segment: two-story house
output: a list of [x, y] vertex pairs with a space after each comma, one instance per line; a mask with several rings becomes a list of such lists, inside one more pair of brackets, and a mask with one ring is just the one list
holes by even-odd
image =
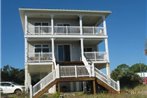
[[[114, 80], [110, 78], [110, 71], [109, 56], [108, 39], [106, 25], [106, 20], [107, 16], [112, 13], [109, 11], [103, 11], [81, 10], [75, 10], [53, 9], [41, 9], [19, 8], [24, 34], [25, 52], [25, 87], [27, 91], [31, 84], [35, 84], [32, 88], [33, 93], [33, 97], [36, 98], [41, 95], [47, 91], [51, 93], [59, 92], [63, 92], [82, 91], [90, 89], [96, 94], [98, 84], [99, 85], [105, 88], [109, 91], [120, 92], [119, 82], [115, 82]], [[101, 69], [106, 69], [106, 73], [102, 73]]]

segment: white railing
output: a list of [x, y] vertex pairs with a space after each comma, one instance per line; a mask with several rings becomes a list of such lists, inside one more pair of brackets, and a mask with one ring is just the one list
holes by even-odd
[[84, 57], [86, 56], [82, 56], [82, 60], [89, 74], [91, 75], [91, 68], [90, 70], [91, 67], [86, 58]]
[[106, 52], [84, 52], [84, 54], [87, 60], [88, 59], [92, 61], [106, 61], [107, 60], [107, 56]]
[[57, 35], [80, 35], [80, 27], [78, 26], [54, 26], [54, 34]]
[[52, 61], [52, 53], [50, 52], [46, 52], [48, 53], [29, 53], [28, 56], [28, 62], [31, 63], [35, 63], [48, 62]]
[[95, 76], [99, 79], [105, 83], [109, 86], [116, 90], [116, 91], [120, 91], [120, 87], [119, 82], [117, 82], [110, 78], [99, 70], [100, 69], [95, 68]]
[[28, 29], [28, 33], [26, 34], [31, 35], [50, 35], [51, 33], [51, 28], [52, 30], [51, 26], [29, 26]]
[[84, 26], [83, 29], [83, 34], [86, 35], [95, 35], [104, 36], [104, 32], [103, 27], [94, 27], [88, 26]]
[[[54, 35], [80, 35], [80, 26], [55, 26], [53, 27], [54, 31]], [[52, 33], [52, 27], [50, 26], [29, 26], [28, 29], [28, 33], [26, 34], [31, 35], [51, 35]], [[103, 36], [105, 35], [103, 27], [88, 26], [83, 26], [83, 34], [81, 35], [94, 35]]]
[[45, 88], [45, 87], [56, 79], [56, 70], [53, 71], [46, 76], [42, 79], [36, 84], [34, 85], [32, 91], [33, 89], [33, 96], [34, 96], [40, 91]]
[[80, 65], [82, 66], [60, 66], [60, 77], [80, 77], [89, 76], [89, 74], [86, 68], [87, 67]]

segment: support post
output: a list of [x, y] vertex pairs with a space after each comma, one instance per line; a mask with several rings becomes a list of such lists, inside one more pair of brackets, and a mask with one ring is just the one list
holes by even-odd
[[25, 13], [25, 35], [27, 35], [28, 30], [27, 25], [28, 27], [28, 17]]
[[30, 98], [33, 98], [32, 86], [32, 85], [29, 86], [30, 92]]
[[110, 66], [108, 62], [106, 65], [106, 73], [109, 78], [110, 78]]
[[80, 30], [80, 35], [84, 34], [83, 33], [83, 26], [82, 28], [83, 25], [82, 20], [82, 16], [80, 14], [79, 18]]
[[[105, 45], [105, 50], [107, 57], [106, 55], [107, 58], [108, 63], [109, 61], [109, 52], [108, 45], [108, 41], [107, 37], [104, 41]], [[105, 35], [107, 36], [107, 32], [106, 23], [105, 16], [103, 16], [103, 22], [104, 34]]]
[[94, 79], [93, 82], [93, 94], [96, 94], [96, 84]]
[[53, 61], [55, 59], [54, 52], [55, 54], [54, 49], [54, 38], [51, 38], [52, 48], [52, 59]]
[[56, 67], [56, 78], [60, 78], [60, 70], [59, 63]]
[[25, 64], [25, 92], [28, 92], [28, 66], [29, 65]]
[[60, 82], [58, 82], [58, 89], [57, 87], [58, 90], [58, 94], [60, 91]]
[[53, 36], [54, 32], [54, 18], [53, 17], [55, 16], [51, 15], [51, 32]]
[[120, 82], [118, 81], [117, 80], [118, 92], [120, 92]]
[[75, 77], [78, 77], [77, 68], [76, 64], [75, 67]]
[[85, 56], [84, 55], [84, 49], [83, 38], [81, 38], [81, 57]]
[[95, 75], [94, 64], [90, 65], [92, 66], [92, 76], [95, 77]]

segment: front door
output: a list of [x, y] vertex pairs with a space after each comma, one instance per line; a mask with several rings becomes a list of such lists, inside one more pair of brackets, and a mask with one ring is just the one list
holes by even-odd
[[58, 60], [63, 62], [64, 61], [70, 61], [70, 45], [58, 45]]

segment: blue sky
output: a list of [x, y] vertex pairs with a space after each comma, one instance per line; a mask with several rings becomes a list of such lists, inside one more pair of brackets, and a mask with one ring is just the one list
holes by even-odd
[[20, 68], [24, 68], [24, 41], [22, 27], [18, 9], [21, 8], [39, 8], [60, 9], [70, 9], [91, 10], [108, 10], [112, 11], [112, 13], [107, 19], [107, 28], [109, 39], [108, 38], [109, 44], [109, 46], [111, 69], [113, 69], [117, 67], [117, 65], [124, 63], [130, 65], [134, 64], [139, 62], [147, 64], [147, 57], [145, 57], [144, 52], [144, 46], [145, 38], [147, 35], [147, 24], [146, 26], [147, 20], [147, 10], [146, 12], [147, 6], [147, 1], [145, 0], [2, 0], [1, 7], [1, 17], [2, 21], [1, 24], [2, 32], [1, 36], [2, 52], [1, 60], [2, 60], [1, 66], [8, 64], [12, 66]]

